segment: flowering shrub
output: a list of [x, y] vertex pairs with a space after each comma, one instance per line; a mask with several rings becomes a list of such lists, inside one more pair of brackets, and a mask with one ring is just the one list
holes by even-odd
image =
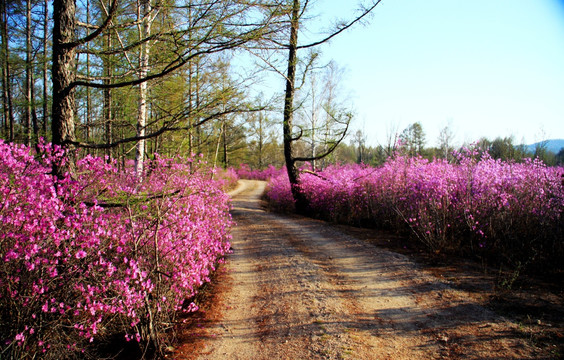
[[2, 358], [77, 358], [79, 353], [92, 351], [93, 345], [117, 335], [159, 348], [164, 344], [164, 334], [174, 322], [178, 310], [193, 311], [197, 307], [187, 301], [208, 278], [220, 259], [229, 249], [229, 229], [232, 223], [228, 211], [228, 197], [211, 178], [211, 173], [198, 165], [190, 167], [191, 160], [158, 158], [147, 165], [147, 172], [141, 182], [132, 171], [118, 172], [114, 164], [88, 156], [78, 162], [76, 177], [57, 180], [50, 175], [50, 163], [57, 160], [57, 152], [45, 145], [42, 159], [35, 159], [29, 148], [0, 142], [0, 336]]
[[219, 168], [215, 168], [215, 176], [216, 180], [220, 186], [224, 191], [228, 191], [236, 187], [239, 176], [235, 169], [231, 168], [225, 169]]
[[294, 206], [295, 202], [293, 198], [291, 193], [291, 189], [287, 172], [284, 172], [279, 175], [275, 177], [270, 178], [268, 182], [266, 187], [265, 196], [270, 206], [271, 207], [279, 211], [286, 212], [290, 212], [294, 210]]
[[[443, 160], [429, 161], [419, 157], [397, 156], [388, 160], [382, 167], [373, 168], [362, 165], [331, 166], [319, 173], [311, 174], [306, 172], [301, 175], [301, 188], [308, 198], [312, 215], [333, 221], [359, 225], [368, 225], [400, 231], [408, 231], [431, 250], [464, 251], [497, 257], [520, 266], [528, 262], [538, 265], [556, 265], [561, 267], [561, 258], [564, 254], [563, 227], [564, 192], [562, 182], [564, 169], [548, 167], [538, 160], [527, 160], [523, 163], [503, 162], [469, 150], [457, 155], [458, 163], [451, 164]], [[267, 198], [284, 206], [293, 202], [286, 176], [279, 176], [271, 180], [268, 187]]]
[[239, 168], [235, 169], [236, 173], [240, 178], [252, 180], [267, 180], [271, 178], [276, 177], [286, 172], [285, 168], [283, 167], [280, 169], [275, 168], [273, 165], [269, 165], [266, 169], [261, 170], [257, 169], [251, 169], [249, 165], [245, 164], [240, 164]]

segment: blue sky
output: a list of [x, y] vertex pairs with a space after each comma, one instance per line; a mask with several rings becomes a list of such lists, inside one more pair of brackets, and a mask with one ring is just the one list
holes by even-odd
[[[545, 139], [564, 138], [564, 0], [384, 0], [378, 5], [368, 25], [358, 26], [334, 39], [331, 43], [320, 48], [326, 60], [332, 59], [345, 69], [343, 91], [349, 93], [357, 115], [354, 126], [363, 129], [370, 145], [383, 144], [389, 131], [401, 131], [411, 123], [420, 122], [426, 132], [428, 145], [435, 145], [440, 130], [449, 124], [458, 144], [471, 142], [483, 137], [514, 136], [517, 143], [531, 143]], [[356, 2], [352, 0], [318, 0], [315, 4], [322, 16], [312, 19], [311, 27], [339, 14], [348, 14]]]

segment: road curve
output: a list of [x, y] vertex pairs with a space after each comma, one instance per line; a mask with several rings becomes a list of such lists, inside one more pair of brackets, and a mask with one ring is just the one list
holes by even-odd
[[220, 280], [226, 283], [215, 306], [219, 311], [211, 312], [206, 327], [192, 335], [202, 337], [199, 346], [190, 348], [190, 353], [182, 352], [175, 358], [190, 359], [384, 359], [512, 359], [535, 358], [527, 342], [515, 336], [515, 325], [473, 302], [468, 294], [453, 288], [424, 272], [404, 255], [385, 250], [345, 234], [325, 222], [299, 217], [269, 213], [260, 206], [260, 198], [265, 186], [264, 182], [241, 180], [238, 188], [231, 193], [233, 200], [232, 214], [237, 224], [233, 231], [233, 251], [226, 263], [227, 275]]

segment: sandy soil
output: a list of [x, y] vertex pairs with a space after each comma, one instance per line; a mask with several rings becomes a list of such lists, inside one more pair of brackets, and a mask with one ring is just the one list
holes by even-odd
[[542, 351], [522, 335], [522, 324], [514, 323], [483, 306], [475, 294], [454, 286], [443, 277], [423, 270], [410, 257], [377, 246], [321, 221], [266, 212], [260, 205], [260, 198], [265, 186], [263, 182], [241, 181], [241, 186], [233, 192], [233, 216], [238, 225], [234, 230], [233, 250], [216, 281], [220, 284], [213, 291], [212, 304], [193, 319], [194, 324], [183, 333], [183, 343], [170, 358], [179, 359], [474, 359], [535, 359], [546, 358], [547, 351]]

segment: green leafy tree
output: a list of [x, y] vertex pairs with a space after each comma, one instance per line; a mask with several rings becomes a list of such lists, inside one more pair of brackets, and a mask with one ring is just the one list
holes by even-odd
[[555, 158], [556, 162], [556, 164], [561, 166], [564, 165], [564, 148], [561, 148], [558, 153], [557, 153]]
[[399, 137], [400, 143], [401, 141], [401, 146], [407, 154], [411, 156], [422, 155], [424, 150], [425, 142], [425, 134], [423, 130], [422, 126], [419, 122], [415, 122], [402, 131]]
[[[143, 134], [139, 130], [132, 136], [126, 136], [117, 140], [112, 138], [104, 143], [88, 143], [77, 140], [75, 130], [76, 88], [89, 87], [96, 89], [112, 89], [135, 86], [168, 76], [181, 69], [193, 59], [233, 50], [251, 42], [259, 40], [268, 31], [273, 14], [257, 4], [233, 0], [214, 2], [193, 1], [187, 6], [176, 6], [174, 2], [155, 1], [145, 8], [136, 2], [123, 0], [112, 0], [108, 3], [101, 2], [102, 11], [90, 24], [79, 22], [77, 18], [78, 14], [74, 0], [53, 0], [53, 65], [52, 70], [53, 86], [52, 131], [54, 143], [71, 149], [77, 146], [94, 149], [116, 147], [125, 143], [142, 141], [184, 127], [178, 123], [185, 117], [173, 116], [154, 131]], [[76, 54], [85, 51], [86, 44], [94, 44], [108, 34], [117, 34], [115, 41], [103, 48], [89, 48], [89, 53], [101, 61], [108, 56], [118, 57], [122, 68], [112, 67], [111, 80], [103, 76], [89, 77], [77, 72]], [[162, 21], [170, 26], [160, 26], [156, 32], [137, 31], [149, 17], [155, 16], [156, 12], [162, 16], [154, 21]], [[72, 171], [72, 160], [65, 168], [56, 168], [54, 172], [60, 175], [66, 171]], [[152, 47], [156, 56], [143, 60], [148, 46]], [[86, 30], [84, 36], [77, 36], [78, 26]], [[221, 116], [217, 115], [204, 118], [210, 120]], [[140, 129], [147, 129], [151, 124], [144, 124]], [[187, 9], [191, 12], [189, 17], [186, 13]]]

